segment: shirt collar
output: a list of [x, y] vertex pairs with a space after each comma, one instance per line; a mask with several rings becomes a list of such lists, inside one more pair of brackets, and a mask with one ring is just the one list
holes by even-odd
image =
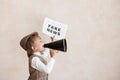
[[34, 52], [34, 55], [42, 56], [42, 53], [40, 52]]

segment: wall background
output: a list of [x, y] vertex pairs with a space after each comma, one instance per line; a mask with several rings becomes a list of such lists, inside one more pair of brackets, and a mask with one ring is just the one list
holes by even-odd
[[29, 76], [28, 71], [27, 57], [24, 50], [19, 46], [19, 42], [22, 37], [34, 31], [38, 31], [43, 39], [47, 42], [49, 42], [50, 41], [48, 37], [41, 32], [43, 22], [45, 17], [48, 17], [54, 20], [56, 20], [63, 23], [68, 24], [68, 31], [66, 37], [68, 45], [68, 52], [66, 53], [59, 52], [61, 53], [55, 55], [56, 63], [52, 72], [49, 76], [49, 80], [120, 80], [120, 1], [118, 0], [0, 0], [0, 80], [27, 80], [28, 76]]

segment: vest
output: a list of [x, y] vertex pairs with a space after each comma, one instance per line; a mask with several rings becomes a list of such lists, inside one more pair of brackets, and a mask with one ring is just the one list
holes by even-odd
[[29, 61], [29, 72], [30, 76], [29, 76], [28, 80], [48, 80], [48, 74], [44, 72], [39, 71], [32, 67], [31, 64], [32, 61], [31, 61], [33, 57], [38, 57], [46, 66], [47, 62], [47, 61], [40, 56], [35, 55], [31, 55], [33, 56], [30, 56]]

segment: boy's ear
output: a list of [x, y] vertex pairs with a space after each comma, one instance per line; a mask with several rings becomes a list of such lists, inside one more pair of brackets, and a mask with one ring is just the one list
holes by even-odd
[[33, 47], [31, 47], [33, 51], [36, 51], [37, 49], [38, 48], [31, 46]]

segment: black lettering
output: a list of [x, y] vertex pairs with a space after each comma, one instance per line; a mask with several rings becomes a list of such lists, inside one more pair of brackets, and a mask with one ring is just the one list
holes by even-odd
[[51, 33], [54, 31], [50, 30]]
[[57, 27], [53, 28], [57, 31]]
[[57, 32], [55, 31], [53, 31], [53, 34], [57, 34]]
[[47, 27], [47, 31], [50, 31], [49, 27], [48, 29]]
[[58, 31], [62, 30], [60, 29], [62, 28], [58, 28]]
[[51, 29], [54, 29], [54, 26], [51, 26]]
[[58, 32], [59, 37], [60, 36], [60, 32]]
[[48, 24], [48, 28], [49, 27], [52, 25]]

